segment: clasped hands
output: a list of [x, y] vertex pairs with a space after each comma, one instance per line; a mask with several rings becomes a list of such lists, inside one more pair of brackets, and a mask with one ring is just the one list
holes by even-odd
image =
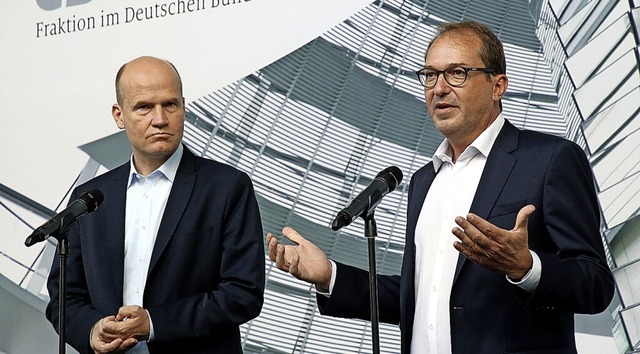
[[[455, 249], [466, 256], [471, 261], [483, 267], [507, 275], [512, 281], [519, 281], [528, 273], [532, 266], [533, 260], [528, 247], [528, 219], [535, 210], [534, 205], [527, 205], [518, 212], [514, 228], [510, 230], [502, 229], [471, 213], [465, 218], [459, 216], [454, 219], [458, 226], [451, 231], [460, 240], [454, 242]], [[277, 268], [290, 274], [299, 279], [316, 285], [317, 291], [328, 292], [331, 275], [331, 265], [323, 251], [300, 235], [297, 231], [289, 227], [285, 227], [282, 232], [285, 237], [294, 243], [294, 245], [284, 245], [279, 243], [277, 238], [269, 232], [266, 238], [270, 260], [275, 262]]]
[[124, 353], [135, 346], [141, 340], [147, 340], [149, 337], [150, 329], [149, 318], [147, 312], [139, 306], [131, 305], [121, 307], [116, 315], [108, 316], [98, 321], [93, 327], [91, 333], [91, 346], [95, 353]]

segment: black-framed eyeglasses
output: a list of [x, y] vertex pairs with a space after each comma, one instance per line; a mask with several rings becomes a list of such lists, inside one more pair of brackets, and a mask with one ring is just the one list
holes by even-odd
[[473, 68], [458, 66], [439, 71], [427, 68], [416, 71], [419, 80], [422, 85], [427, 88], [432, 88], [436, 85], [439, 75], [443, 74], [445, 81], [451, 86], [458, 87], [464, 84], [470, 71], [474, 71], [488, 73], [495, 73], [497, 70], [490, 68]]

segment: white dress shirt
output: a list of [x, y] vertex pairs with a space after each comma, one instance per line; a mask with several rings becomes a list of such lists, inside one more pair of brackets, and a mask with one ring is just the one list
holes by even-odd
[[[129, 179], [126, 200], [124, 267], [123, 305], [136, 305], [144, 307], [143, 298], [151, 256], [160, 224], [183, 152], [181, 143], [175, 153], [161, 166], [146, 177], [138, 173], [131, 158]], [[146, 342], [141, 342], [127, 353], [149, 353]], [[150, 340], [153, 340], [153, 326], [149, 316], [151, 327]]]
[[[489, 154], [497, 137], [505, 122], [501, 113], [494, 122], [469, 146], [462, 153], [454, 163], [452, 159], [452, 148], [447, 140], [442, 142], [433, 156], [433, 165], [437, 174], [427, 194], [417, 222], [415, 238], [416, 254], [415, 273], [414, 277], [416, 305], [411, 346], [411, 353], [421, 353], [442, 354], [451, 353], [451, 337], [449, 303], [459, 253], [452, 245], [457, 239], [452, 233], [452, 229], [457, 226], [454, 220], [458, 215], [464, 217], [468, 214]], [[535, 267], [523, 279], [515, 284], [528, 291], [533, 291], [537, 285], [541, 271], [540, 262], [537, 256], [532, 252]], [[537, 275], [531, 276], [535, 270]]]

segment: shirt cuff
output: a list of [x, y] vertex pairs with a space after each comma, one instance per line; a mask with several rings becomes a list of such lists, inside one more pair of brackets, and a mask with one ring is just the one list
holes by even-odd
[[539, 283], [541, 277], [542, 267], [541, 262], [538, 255], [533, 251], [529, 250], [533, 260], [532, 268], [529, 271], [520, 281], [514, 281], [507, 276], [506, 275], [506, 279], [511, 283], [517, 286], [530, 293], [533, 293], [536, 289]]
[[330, 281], [329, 292], [324, 292], [318, 291], [317, 287], [316, 290], [317, 293], [326, 297], [330, 297], [331, 293], [332, 293], [335, 282], [337, 272], [336, 269], [337, 267], [334, 261], [330, 260], [329, 261], [331, 265], [331, 272], [332, 272]]
[[147, 309], [144, 310], [148, 313], [147, 314], [149, 321], [150, 328], [149, 337], [147, 341], [151, 341], [155, 339], [155, 336], [153, 324], [151, 317]]

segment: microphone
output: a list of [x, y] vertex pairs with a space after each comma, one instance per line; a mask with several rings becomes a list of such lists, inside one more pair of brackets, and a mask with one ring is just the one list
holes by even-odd
[[403, 176], [402, 170], [395, 166], [391, 166], [378, 173], [374, 180], [348, 205], [338, 213], [332, 223], [331, 228], [336, 231], [343, 227], [348, 225], [359, 216], [367, 216], [373, 212], [375, 208], [386, 194], [393, 191], [401, 183]]
[[104, 199], [103, 193], [99, 189], [94, 189], [81, 194], [79, 198], [74, 201], [65, 209], [34, 230], [32, 234], [25, 239], [25, 245], [28, 247], [34, 244], [45, 240], [52, 234], [57, 232], [59, 234], [63, 233], [72, 223], [84, 215], [97, 209]]

